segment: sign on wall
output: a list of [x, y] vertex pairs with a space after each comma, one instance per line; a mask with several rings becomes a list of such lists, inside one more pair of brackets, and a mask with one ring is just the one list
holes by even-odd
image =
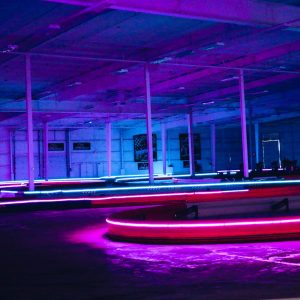
[[87, 151], [91, 150], [91, 143], [89, 142], [74, 142], [73, 145], [73, 150], [78, 151]]
[[64, 151], [64, 143], [59, 143], [51, 142], [53, 143], [48, 143], [48, 151]]
[[[140, 135], [135, 135], [133, 136], [134, 146], [134, 161], [137, 162], [147, 162], [148, 160], [147, 140], [147, 135], [145, 134], [138, 134]], [[153, 160], [156, 161], [157, 159], [157, 138], [156, 134], [152, 134], [153, 146]]]
[[[189, 160], [189, 151], [188, 134], [179, 134], [180, 150], [180, 160], [187, 161]], [[194, 150], [195, 160], [200, 160], [201, 158], [201, 147], [200, 134], [195, 134], [193, 135], [194, 141]]]

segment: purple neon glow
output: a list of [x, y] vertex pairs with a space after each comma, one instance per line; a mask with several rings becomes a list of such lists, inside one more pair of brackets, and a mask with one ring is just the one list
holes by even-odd
[[109, 224], [120, 226], [130, 227], [153, 228], [195, 228], [221, 227], [242, 226], [265, 225], [285, 224], [296, 223], [300, 223], [300, 218], [294, 219], [270, 220], [248, 221], [240, 221], [234, 222], [230, 221], [226, 222], [220, 222], [216, 221], [211, 223], [198, 223], [196, 220], [192, 223], [179, 223], [175, 222], [171, 223], [166, 222], [160, 223], [151, 223], [135, 222], [117, 221], [111, 220], [107, 217], [106, 222]]
[[[268, 279], [270, 275], [270, 266], [275, 266], [274, 270], [282, 274], [283, 267], [288, 268], [292, 266], [299, 268], [300, 264], [299, 255], [300, 241], [287, 242], [228, 244], [192, 245], [158, 245], [138, 244], [112, 241], [105, 238], [107, 230], [104, 224], [100, 223], [96, 226], [89, 226], [74, 232], [68, 236], [68, 240], [73, 243], [85, 244], [92, 248], [97, 248], [106, 251], [113, 264], [120, 266], [120, 261], [114, 259], [116, 257], [125, 259], [123, 267], [130, 269], [135, 267], [134, 263], [142, 261], [147, 262], [147, 268], [151, 268], [154, 273], [160, 273], [165, 274], [167, 269], [170, 273], [175, 269], [195, 270], [195, 267], [199, 272], [203, 270], [205, 280], [207, 277], [207, 272], [211, 267], [218, 276], [221, 269], [215, 270], [216, 266], [223, 262], [228, 264], [224, 276], [228, 276], [229, 270], [240, 270], [237, 268], [232, 268], [232, 266], [239, 266], [246, 261], [250, 263], [249, 272], [247, 275], [247, 281], [251, 275], [257, 280], [257, 273], [259, 273], [259, 280], [263, 271]], [[253, 272], [253, 265], [257, 262], [264, 262], [268, 264], [262, 266], [260, 272]], [[284, 274], [294, 274], [286, 269]], [[239, 271], [236, 277], [241, 276]]]

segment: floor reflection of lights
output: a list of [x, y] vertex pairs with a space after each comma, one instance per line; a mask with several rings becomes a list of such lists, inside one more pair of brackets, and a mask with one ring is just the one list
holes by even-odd
[[230, 267], [230, 274], [241, 279], [256, 279], [267, 275], [284, 273], [288, 271], [291, 274], [300, 273], [300, 241], [278, 242], [267, 243], [233, 244], [205, 245], [150, 245], [129, 243], [115, 242], [105, 238], [106, 228], [104, 224], [99, 224], [99, 226], [87, 227], [75, 232], [68, 236], [69, 241], [76, 244], [83, 244], [87, 245], [93, 249], [98, 249], [105, 253], [112, 264], [127, 268], [136, 268], [138, 264], [143, 265], [144, 271], [159, 273], [169, 273], [179, 269], [182, 271], [197, 270], [203, 274], [215, 274], [217, 270], [222, 270], [223, 276]]

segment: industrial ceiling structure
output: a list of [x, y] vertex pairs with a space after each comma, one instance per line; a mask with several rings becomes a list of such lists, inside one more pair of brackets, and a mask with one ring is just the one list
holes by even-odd
[[255, 122], [263, 122], [300, 117], [300, 1], [226, 0], [215, 1], [179, 0], [152, 1], [148, 0], [114, 0], [110, 1], [88, 0], [55, 0], [43, 1], [31, 0], [15, 1], [1, 3], [0, 19], [0, 126], [22, 128], [26, 122], [25, 83], [25, 56], [30, 55], [31, 62], [33, 119], [35, 129], [46, 123], [54, 127], [75, 127], [102, 126], [108, 119], [116, 126], [125, 127], [145, 123], [145, 65], [150, 69], [152, 116], [154, 126], [163, 120], [170, 129], [181, 124], [186, 113], [193, 112], [195, 123], [220, 123], [225, 124], [237, 122], [240, 118], [239, 95], [239, 73], [242, 69], [244, 73], [247, 112]]

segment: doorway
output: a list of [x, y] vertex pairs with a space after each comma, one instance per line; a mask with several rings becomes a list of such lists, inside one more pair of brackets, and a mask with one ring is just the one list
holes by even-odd
[[272, 168], [272, 162], [276, 161], [278, 164], [279, 168], [281, 168], [280, 149], [280, 140], [278, 139], [271, 139], [269, 140], [263, 140], [262, 142], [263, 154], [263, 158], [264, 168]]

